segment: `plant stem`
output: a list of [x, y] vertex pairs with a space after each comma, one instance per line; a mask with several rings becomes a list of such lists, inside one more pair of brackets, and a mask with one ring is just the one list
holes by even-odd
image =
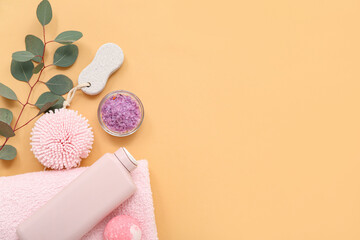
[[44, 67], [45, 65], [44, 58], [46, 45], [47, 43], [46, 44], [45, 31], [45, 26], [43, 26], [43, 33], [44, 45], [42, 57], [42, 62], [44, 63]]
[[18, 117], [13, 129], [15, 129], [23, 112], [25, 108], [26, 104], [23, 105]]
[[[22, 106], [21, 110], [13, 128], [13, 130], [14, 132], [25, 126], [37, 117], [38, 115], [32, 118], [20, 127], [16, 128], [23, 113], [26, 106], [27, 105], [35, 105], [30, 103], [29, 104], [29, 100], [34, 87], [40, 80], [40, 78], [44, 69], [50, 66], [52, 66], [52, 64], [45, 66], [45, 62], [44, 60], [46, 44], [47, 44], [45, 37], [45, 28], [43, 25], [43, 32], [44, 44], [43, 53], [41, 57], [44, 64], [44, 66], [41, 70], [35, 83], [32, 85], [28, 82], [29, 87], [30, 85], [30, 90], [25, 104], [24, 104], [18, 100], [18, 101]], [[0, 148], [0, 152], [1, 151], [7, 142], [9, 138], [6, 138], [5, 142], [4, 142]]]
[[7, 142], [9, 138], [6, 138], [5, 142], [3, 144], [0, 148], [0, 152], [1, 151]]
[[[43, 67], [40, 72], [38, 78], [35, 83], [31, 86], [28, 96], [28, 97], [25, 104], [23, 104], [23, 106], [18, 117], [16, 122], [13, 128], [14, 132], [15, 131], [18, 123], [26, 106], [27, 105], [29, 104], [29, 100], [32, 92], [35, 86], [39, 81], [40, 77], [41, 77], [42, 73], [46, 67]], [[22, 125], [21, 127], [23, 127]]]
[[16, 100], [22, 105], [24, 105], [20, 100]]
[[28, 124], [37, 117], [40, 115], [37, 115], [35, 116], [26, 122], [26, 123], [19, 127], [15, 129], [14, 128], [14, 132], [22, 128]]

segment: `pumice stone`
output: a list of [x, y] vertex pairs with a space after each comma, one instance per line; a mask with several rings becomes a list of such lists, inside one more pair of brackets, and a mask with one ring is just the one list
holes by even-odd
[[82, 88], [83, 92], [89, 95], [96, 95], [100, 93], [104, 88], [111, 74], [115, 72], [123, 63], [124, 59], [124, 55], [122, 49], [117, 45], [113, 43], [106, 43], [99, 48], [93, 60], [80, 74], [78, 80], [78, 84], [89, 82], [91, 86]]

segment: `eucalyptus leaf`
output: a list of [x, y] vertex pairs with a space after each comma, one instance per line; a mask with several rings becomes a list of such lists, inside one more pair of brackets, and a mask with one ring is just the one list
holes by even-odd
[[5, 136], [3, 137], [9, 138], [15, 136], [15, 134], [13, 130], [10, 126], [10, 125], [4, 122], [0, 121], [0, 135]]
[[50, 92], [46, 92], [41, 95], [40, 96], [35, 104], [40, 110], [41, 110], [44, 105], [50, 102], [52, 102], [56, 100], [59, 100], [53, 106], [49, 108], [49, 110], [53, 110], [59, 108], [61, 108], [63, 105], [64, 100], [65, 100], [62, 96], [56, 95]]
[[11, 124], [13, 117], [13, 115], [11, 111], [7, 109], [3, 108], [0, 108], [0, 121], [7, 123], [9, 125]]
[[73, 87], [73, 83], [71, 79], [64, 75], [60, 75], [62, 74], [52, 77], [48, 82], [45, 83], [51, 92], [57, 95], [62, 95], [68, 93]]
[[67, 31], [60, 33], [55, 39], [54, 41], [63, 44], [70, 44], [80, 39], [83, 35], [81, 32], [77, 31]]
[[5, 145], [0, 151], [0, 159], [5, 160], [12, 160], [16, 157], [17, 153], [17, 152], [16, 148], [10, 145]]
[[25, 62], [30, 60], [36, 56], [32, 53], [27, 51], [19, 51], [12, 54], [12, 59], [19, 62]]
[[23, 62], [19, 62], [12, 60], [11, 65], [11, 73], [14, 78], [21, 81], [28, 82], [32, 76], [33, 74], [34, 65], [32, 62], [32, 61]]
[[33, 73], [35, 74], [39, 73], [44, 66], [44, 63], [40, 63], [33, 69]]
[[44, 49], [44, 45], [43, 41], [39, 38], [33, 35], [27, 35], [25, 39], [26, 50], [32, 53], [36, 56], [36, 55], [40, 55], [31, 59], [37, 62], [41, 62], [42, 58], [38, 56], [42, 56], [43, 54]]
[[48, 102], [41, 107], [40, 110], [37, 115], [38, 116], [47, 111], [60, 100], [58, 99], [55, 100], [51, 102]]
[[12, 100], [16, 100], [18, 99], [15, 93], [15, 92], [5, 85], [1, 83], [0, 84], [0, 96], [2, 96], [8, 99]]
[[52, 17], [52, 9], [50, 3], [46, 0], [44, 0], [38, 5], [37, 10], [37, 17], [40, 23], [44, 26], [48, 24], [51, 21]]
[[75, 45], [71, 45], [66, 45], [58, 48], [55, 53], [54, 55], [54, 59], [53, 64], [60, 67], [68, 67], [72, 65], [75, 61], [77, 59], [78, 53], [78, 47]]

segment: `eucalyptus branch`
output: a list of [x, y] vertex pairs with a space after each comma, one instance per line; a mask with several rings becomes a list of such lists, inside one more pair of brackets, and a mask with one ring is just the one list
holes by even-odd
[[26, 102], [23, 106], [18, 117], [16, 122], [13, 128], [14, 133], [16, 130], [17, 125], [19, 121], [26, 106], [27, 105], [29, 104], [29, 100], [32, 92], [36, 84], [38, 83], [43, 71], [46, 67], [43, 67], [40, 72], [38, 78], [35, 83], [31, 86]]
[[[6, 145], [9, 139], [15, 136], [15, 132], [27, 125], [37, 117], [43, 113], [57, 108], [61, 108], [65, 99], [62, 96], [70, 91], [73, 86], [71, 79], [61, 74], [55, 76], [46, 82], [40, 80], [42, 74], [45, 69], [52, 66], [65, 67], [69, 67], [76, 61], [78, 54], [78, 47], [72, 43], [82, 38], [82, 33], [77, 31], [66, 31], [59, 34], [54, 40], [46, 41], [45, 25], [49, 24], [52, 18], [52, 9], [48, 0], [42, 0], [37, 8], [36, 14], [39, 21], [42, 26], [42, 40], [34, 35], [27, 35], [25, 39], [26, 51], [19, 51], [12, 54], [11, 71], [12, 76], [17, 80], [27, 83], [30, 88], [25, 102], [20, 101], [13, 90], [1, 83], [0, 84], [0, 95], [10, 100], [18, 101], [21, 105], [21, 109], [13, 127], [10, 126], [13, 119], [13, 115], [11, 111], [0, 107], [0, 135], [4, 136], [5, 140], [0, 149], [0, 159], [6, 160], [10, 160], [14, 159], [17, 153], [16, 149], [10, 145]], [[47, 44], [55, 42], [65, 45], [60, 47], [55, 51], [52, 64], [45, 65], [45, 54]], [[50, 91], [41, 94], [34, 105], [29, 102], [35, 87], [39, 82], [43, 83], [48, 87]], [[20, 126], [18, 126], [27, 105], [34, 106], [40, 109], [37, 115], [31, 118]], [[36, 81], [31, 85], [29, 81], [34, 74], [38, 74]]]

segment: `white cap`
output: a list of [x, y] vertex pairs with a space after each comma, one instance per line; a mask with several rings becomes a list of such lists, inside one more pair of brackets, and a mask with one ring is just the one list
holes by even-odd
[[127, 170], [130, 172], [138, 166], [137, 162], [133, 156], [128, 152], [126, 148], [122, 147], [121, 147], [114, 153], [115, 155]]

